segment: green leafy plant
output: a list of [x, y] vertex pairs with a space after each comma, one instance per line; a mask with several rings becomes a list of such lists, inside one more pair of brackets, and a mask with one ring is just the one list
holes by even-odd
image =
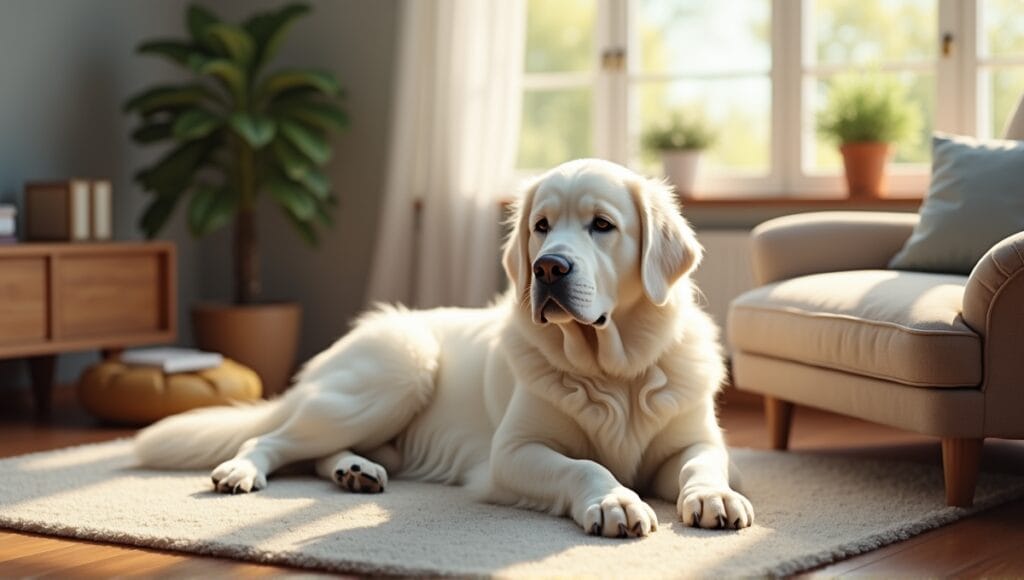
[[657, 151], [686, 150], [702, 150], [711, 146], [715, 141], [716, 137], [714, 129], [704, 120], [702, 114], [676, 112], [670, 117], [669, 121], [661, 125], [655, 126], [644, 133], [643, 144], [647, 149]]
[[266, 194], [279, 205], [303, 239], [312, 244], [317, 243], [317, 223], [329, 227], [335, 199], [323, 167], [331, 156], [328, 134], [348, 128], [348, 118], [338, 102], [343, 95], [337, 79], [330, 72], [301, 68], [266, 71], [294, 21], [311, 10], [303, 3], [253, 15], [240, 24], [225, 22], [203, 7], [192, 4], [186, 12], [187, 39], [145, 41], [138, 48], [139, 53], [162, 57], [192, 72], [193, 79], [186, 83], [161, 85], [140, 92], [125, 103], [124, 110], [137, 116], [140, 124], [131, 136], [139, 144], [170, 143], [169, 151], [151, 166], [136, 173], [136, 180], [151, 197], [139, 225], [147, 237], [158, 235], [182, 200], [188, 198], [188, 227], [194, 236], [203, 236], [235, 221], [235, 302], [242, 304], [254, 303], [259, 293], [258, 253], [254, 211], [258, 200]]
[[827, 100], [822, 110], [817, 114], [817, 130], [822, 137], [842, 144], [860, 142], [891, 142], [902, 141], [917, 134], [921, 121], [917, 110], [910, 106], [906, 90], [895, 77], [878, 74], [862, 74], [839, 75], [832, 81]]

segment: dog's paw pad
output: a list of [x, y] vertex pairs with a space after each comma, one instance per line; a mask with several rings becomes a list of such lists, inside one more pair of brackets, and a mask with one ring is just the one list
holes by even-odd
[[355, 493], [382, 493], [387, 483], [387, 473], [383, 467], [371, 461], [361, 458], [354, 461], [350, 456], [344, 462], [344, 466], [340, 466], [333, 472], [333, 479], [342, 488]]
[[742, 495], [730, 489], [699, 488], [685, 491], [681, 493], [677, 502], [677, 510], [681, 520], [685, 525], [709, 529], [738, 529], [749, 527], [754, 522], [754, 512], [749, 500]]
[[626, 488], [618, 488], [612, 492], [591, 502], [584, 512], [582, 526], [591, 535], [613, 538], [633, 538], [647, 536], [658, 528], [657, 517], [651, 507], [640, 499], [636, 493]]
[[211, 472], [211, 480], [215, 490], [222, 493], [235, 494], [257, 491], [265, 488], [267, 484], [266, 477], [249, 459], [232, 459], [221, 464]]

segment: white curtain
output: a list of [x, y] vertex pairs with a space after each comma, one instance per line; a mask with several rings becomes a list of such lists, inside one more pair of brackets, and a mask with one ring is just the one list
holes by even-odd
[[510, 194], [519, 132], [526, 13], [525, 0], [404, 0], [400, 5], [398, 59], [385, 195], [368, 292], [368, 301], [400, 302], [415, 307], [483, 305], [499, 290], [500, 197]]

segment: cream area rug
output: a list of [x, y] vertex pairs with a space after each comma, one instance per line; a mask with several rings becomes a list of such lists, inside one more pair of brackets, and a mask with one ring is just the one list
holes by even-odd
[[646, 539], [618, 540], [589, 537], [571, 521], [528, 511], [475, 503], [463, 489], [395, 480], [381, 495], [350, 495], [326, 481], [299, 475], [272, 478], [267, 490], [247, 495], [216, 495], [206, 472], [159, 472], [136, 469], [127, 440], [122, 440], [0, 460], [0, 527], [55, 535], [342, 572], [418, 575], [625, 577], [703, 577], [781, 575], [804, 570], [906, 538], [1024, 494], [1024, 477], [982, 474], [973, 511], [944, 507], [941, 473], [938, 467], [848, 459], [821, 455], [734, 450], [732, 454], [744, 477], [744, 488], [756, 509], [756, 525], [741, 531], [694, 530], [678, 522], [672, 504], [653, 502], [662, 527]]

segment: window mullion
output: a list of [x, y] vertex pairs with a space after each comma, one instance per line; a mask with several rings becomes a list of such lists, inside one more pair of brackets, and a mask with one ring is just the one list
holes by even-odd
[[[939, 0], [939, 17], [938, 36], [935, 40], [935, 48], [937, 56], [936, 77], [936, 110], [935, 129], [959, 134], [965, 131], [963, 110], [964, 104], [963, 84], [967, 81], [965, 66], [965, 54], [967, 46], [961, 12], [962, 0]], [[948, 34], [952, 37], [951, 51], [948, 55], [943, 52], [944, 36]]]
[[979, 125], [979, 106], [987, 107], [991, 100], [983, 100], [979, 98], [979, 58], [978, 49], [980, 42], [978, 30], [980, 21], [978, 17], [979, 5], [978, 0], [962, 0], [953, 3], [955, 10], [959, 10], [958, 19], [960, 42], [960, 58], [957, 71], [959, 127], [957, 132], [967, 135], [978, 135]]
[[628, 163], [628, 121], [629, 117], [626, 81], [626, 62], [631, 58], [628, 25], [629, 0], [601, 0], [598, 34], [603, 51], [625, 51], [625, 58], [618, 61], [622, 66], [606, 69], [602, 67], [598, 84], [598, 102], [601, 103], [596, 121], [595, 134], [602, 136], [603, 140], [597, 147], [599, 156], [624, 165]]
[[802, 161], [803, 133], [802, 122], [803, 80], [802, 76], [803, 61], [802, 1], [794, 8], [792, 0], [773, 0], [772, 13], [772, 53], [773, 57], [772, 80], [772, 172], [777, 178], [781, 193], [788, 194], [798, 190], [803, 174]]
[[595, 104], [592, 115], [593, 137], [593, 149], [595, 157], [610, 158], [609, 145], [612, 140], [610, 132], [611, 126], [610, 122], [612, 113], [611, 88], [612, 79], [606, 67], [607, 63], [605, 57], [614, 47], [612, 38], [610, 34], [610, 25], [612, 18], [612, 8], [613, 0], [597, 0], [597, 17], [595, 25], [595, 53], [596, 71], [593, 87]]

